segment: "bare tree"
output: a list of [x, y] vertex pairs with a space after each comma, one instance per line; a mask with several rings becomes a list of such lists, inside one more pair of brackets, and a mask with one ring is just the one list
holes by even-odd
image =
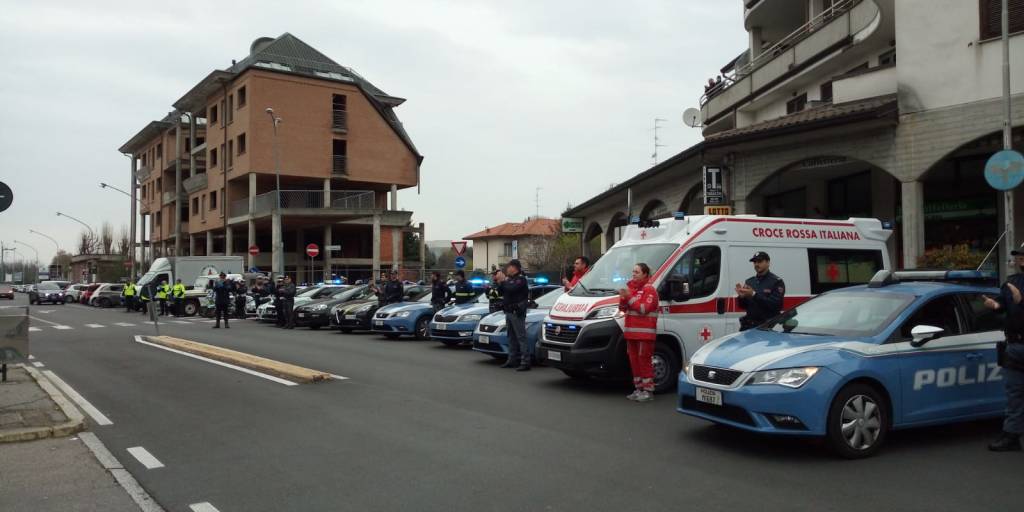
[[99, 241], [101, 254], [111, 254], [113, 250], [114, 240], [114, 234], [112, 225], [108, 222], [104, 222], [101, 227]]
[[128, 226], [122, 225], [119, 232], [116, 243], [116, 247], [117, 253], [123, 256], [129, 256], [131, 252], [130, 243], [130, 234]]
[[95, 254], [96, 244], [91, 234], [88, 230], [83, 230], [80, 234], [78, 242], [78, 254]]

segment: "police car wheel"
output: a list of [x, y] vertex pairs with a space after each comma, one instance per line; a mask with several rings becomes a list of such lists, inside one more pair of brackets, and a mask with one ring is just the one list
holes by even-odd
[[652, 359], [654, 374], [655, 393], [662, 393], [670, 391], [674, 389], [678, 383], [678, 377], [680, 370], [679, 363], [674, 352], [665, 344], [657, 341]]
[[429, 334], [429, 317], [424, 317], [417, 321], [415, 329], [416, 338], [420, 340], [424, 340], [428, 338]]
[[876, 390], [869, 386], [855, 383], [847, 386], [841, 390], [834, 400], [829, 411], [827, 437], [828, 443], [837, 454], [845, 458], [855, 459], [869, 457], [878, 451], [884, 442], [890, 426], [888, 407], [884, 399]]

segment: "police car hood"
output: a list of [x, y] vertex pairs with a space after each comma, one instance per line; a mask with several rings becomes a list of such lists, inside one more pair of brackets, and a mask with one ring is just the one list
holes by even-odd
[[[549, 311], [549, 308], [540, 308], [536, 309], [529, 309], [527, 312], [526, 321], [528, 324], [543, 321]], [[496, 312], [483, 318], [480, 324], [487, 325], [497, 325], [501, 323], [505, 320], [505, 314], [502, 312]]]
[[427, 309], [431, 309], [433, 306], [427, 303], [415, 302], [404, 302], [402, 303], [393, 304], [382, 307], [377, 311], [380, 313], [396, 313], [404, 311], [411, 311]]
[[690, 360], [695, 364], [732, 369], [746, 372], [773, 367], [791, 357], [820, 349], [833, 347], [844, 339], [831, 336], [803, 335], [753, 329], [714, 340], [698, 350]]
[[489, 312], [489, 305], [476, 303], [471, 303], [461, 304], [450, 306], [440, 311], [439, 314], [446, 316], [456, 315], [461, 316], [471, 314], [487, 315]]

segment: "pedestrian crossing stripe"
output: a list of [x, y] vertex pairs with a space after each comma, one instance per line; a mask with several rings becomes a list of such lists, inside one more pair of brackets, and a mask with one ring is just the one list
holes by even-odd
[[136, 324], [120, 322], [122, 323], [117, 323], [113, 324], [115, 325], [123, 327], [132, 327]]
[[168, 321], [165, 323], [169, 323], [187, 325], [194, 323], [192, 322], [181, 320], [174, 320], [172, 321]]
[[64, 325], [56, 325], [52, 328], [59, 330], [69, 330], [74, 329], [70, 326]]
[[91, 328], [103, 328], [104, 326], [100, 324], [87, 324], [84, 326]]
[[29, 332], [38, 332], [42, 331], [42, 329], [38, 327], [29, 327]]

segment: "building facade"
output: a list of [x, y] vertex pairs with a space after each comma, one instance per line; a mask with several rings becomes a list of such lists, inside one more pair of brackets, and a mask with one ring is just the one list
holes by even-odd
[[489, 271], [498, 268], [504, 268], [511, 259], [522, 259], [524, 266], [528, 266], [530, 261], [535, 259], [536, 253], [545, 242], [555, 238], [560, 234], [561, 228], [560, 220], [540, 218], [531, 218], [521, 223], [506, 223], [465, 236], [464, 239], [473, 242], [473, 262], [475, 267]]
[[[421, 156], [393, 111], [405, 100], [386, 94], [349, 68], [343, 67], [287, 32], [278, 38], [260, 38], [253, 42], [248, 56], [225, 70], [214, 70], [173, 104], [174, 111], [159, 121], [151, 122], [119, 149], [132, 157], [132, 180], [139, 197], [137, 219], [149, 234], [152, 255], [244, 255], [250, 267], [269, 270], [279, 265], [300, 282], [330, 278], [331, 274], [363, 279], [383, 268], [421, 267], [423, 251], [415, 264], [405, 262], [402, 240], [406, 232], [423, 232], [423, 225], [411, 226], [411, 212], [399, 210], [396, 191], [418, 185]], [[314, 243], [322, 253], [312, 260], [306, 256], [305, 246]], [[283, 247], [274, 247], [275, 232], [279, 230]]]
[[[712, 80], [699, 99], [704, 140], [676, 157], [565, 213], [569, 217], [588, 217], [587, 248], [593, 253], [615, 240], [614, 230], [630, 214], [669, 216], [674, 211], [701, 212], [701, 169], [703, 165], [724, 167], [727, 197], [735, 213], [817, 218], [877, 217], [897, 224], [891, 250], [898, 265], [914, 269], [926, 250], [966, 244], [974, 253], [985, 254], [1002, 234], [1005, 201], [982, 177], [985, 160], [1002, 147], [1003, 118], [999, 0], [745, 0], [741, 3], [748, 39], [745, 50], [719, 70], [721, 80]], [[1024, 66], [1012, 66], [1012, 146], [1021, 151], [1024, 140]], [[1011, 0], [1011, 62], [1024, 56], [1024, 0]], [[1024, 230], [1024, 215], [1015, 215], [1015, 232]], [[1018, 205], [1024, 198], [1020, 187], [1012, 193]], [[1005, 254], [988, 261], [994, 269]]]

